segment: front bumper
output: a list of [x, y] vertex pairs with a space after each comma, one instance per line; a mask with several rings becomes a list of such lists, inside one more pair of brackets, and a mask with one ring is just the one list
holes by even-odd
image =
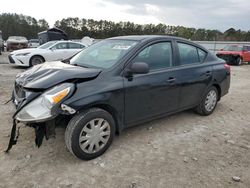
[[226, 61], [227, 64], [232, 65], [236, 65], [237, 63], [237, 62], [239, 55], [233, 54], [217, 54], [217, 58], [218, 57]]
[[10, 65], [11, 64], [21, 66], [28, 67], [29, 65], [29, 58], [30, 60], [29, 56], [18, 56], [18, 57], [12, 54], [11, 53], [8, 57]]

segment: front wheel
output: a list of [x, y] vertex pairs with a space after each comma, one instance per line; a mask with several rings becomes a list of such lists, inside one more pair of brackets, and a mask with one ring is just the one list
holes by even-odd
[[216, 87], [212, 86], [213, 87], [210, 87], [203, 98], [200, 103], [195, 109], [195, 111], [201, 115], [207, 116], [208, 115], [212, 114], [215, 109], [217, 105], [218, 99], [218, 89], [217, 91]]
[[30, 60], [30, 67], [33, 66], [40, 64], [46, 61], [40, 56], [33, 56]]
[[65, 134], [65, 142], [68, 149], [72, 154], [81, 159], [86, 160], [90, 160], [95, 158], [101, 155], [108, 149], [112, 142], [113, 138], [115, 134], [115, 123], [113, 118], [111, 114], [104, 110], [97, 108], [93, 108], [86, 111], [80, 113], [73, 117], [70, 121], [66, 129]]

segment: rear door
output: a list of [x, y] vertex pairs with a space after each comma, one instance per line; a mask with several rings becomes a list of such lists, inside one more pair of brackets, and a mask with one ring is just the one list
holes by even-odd
[[244, 46], [243, 48], [244, 58], [243, 58], [245, 62], [250, 62], [250, 46]]
[[179, 107], [181, 109], [189, 108], [193, 107], [198, 104], [207, 88], [212, 80], [212, 66], [208, 63], [204, 62], [207, 56], [207, 52], [195, 46], [190, 43], [186, 43], [181, 41], [176, 41], [176, 45], [178, 54], [178, 60], [176, 65], [175, 65], [178, 71], [178, 78], [180, 82], [181, 86], [180, 92]]

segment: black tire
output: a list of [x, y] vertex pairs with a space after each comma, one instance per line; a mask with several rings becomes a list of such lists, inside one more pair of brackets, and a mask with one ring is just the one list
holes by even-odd
[[[200, 103], [195, 109], [195, 111], [199, 114], [204, 116], [208, 116], [208, 115], [212, 114], [215, 109], [216, 108], [219, 96], [218, 95], [218, 91], [216, 87], [212, 86], [213, 87], [210, 87], [202, 99]], [[212, 109], [210, 110], [207, 109], [206, 105], [206, 101], [208, 97], [208, 96], [211, 91], [214, 91], [215, 95], [216, 93], [216, 98], [215, 103]]]
[[[115, 134], [115, 123], [113, 118], [111, 114], [104, 110], [99, 108], [91, 108], [91, 109], [81, 112], [73, 117], [70, 121], [66, 129], [65, 134], [65, 141], [67, 148], [72, 154], [81, 159], [86, 160], [90, 160], [95, 158], [101, 155], [108, 149], [112, 142]], [[80, 145], [80, 141], [79, 140], [83, 130], [92, 120], [99, 119], [99, 118], [104, 119], [109, 125], [110, 134], [108, 138], [106, 143], [101, 147], [101, 149], [93, 153], [88, 153], [83, 150]]]
[[38, 64], [44, 63], [45, 61], [43, 57], [36, 55], [32, 57], [31, 57], [29, 65], [30, 67], [33, 66], [37, 65]]

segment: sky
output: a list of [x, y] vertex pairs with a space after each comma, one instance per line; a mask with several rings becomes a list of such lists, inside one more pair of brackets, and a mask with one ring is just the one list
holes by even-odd
[[224, 31], [230, 28], [240, 29], [246, 31], [250, 30], [250, 0], [66, 0], [44, 0], [40, 1], [34, 0], [2, 0], [0, 3], [0, 13], [15, 13], [22, 14], [34, 17], [37, 19], [45, 18], [52, 28], [56, 20], [61, 20], [62, 18], [73, 17], [100, 20], [102, 19], [116, 22], [123, 21], [129, 21], [140, 24], [146, 24], [151, 23], [155, 24], [162, 23], [169, 25], [179, 25], [189, 27], [211, 29], [216, 29]]

